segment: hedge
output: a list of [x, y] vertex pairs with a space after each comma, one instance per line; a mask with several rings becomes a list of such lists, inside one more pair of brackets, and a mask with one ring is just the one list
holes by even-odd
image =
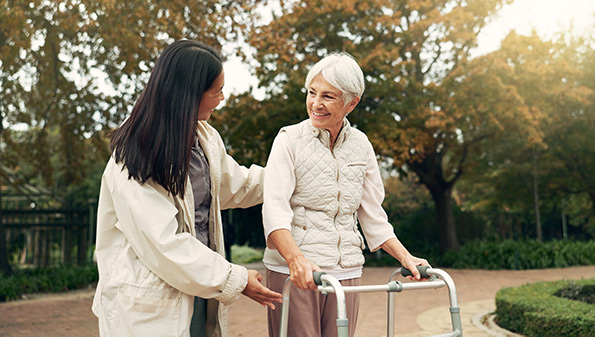
[[484, 241], [471, 241], [464, 244], [458, 252], [449, 252], [438, 258], [438, 262], [432, 264], [455, 268], [499, 270], [504, 269], [520, 270], [531, 269], [560, 268], [585, 265], [595, 265], [595, 240], [583, 242], [579, 241], [559, 240], [540, 242], [533, 240], [510, 240], [495, 242], [483, 240]]
[[53, 292], [57, 292], [78, 289], [98, 281], [98, 272], [95, 264], [91, 263], [82, 266], [70, 265], [62, 265], [53, 267], [30, 269], [17, 270], [14, 274], [8, 276], [0, 274], [0, 302], [18, 299], [24, 294]]
[[586, 303], [557, 296], [564, 289], [572, 285], [584, 287], [591, 287], [595, 285], [595, 279], [586, 279], [577, 281], [538, 282], [518, 287], [500, 289], [496, 296], [496, 319], [499, 326], [509, 330], [514, 331], [529, 337], [591, 336], [595, 328], [595, 305]]

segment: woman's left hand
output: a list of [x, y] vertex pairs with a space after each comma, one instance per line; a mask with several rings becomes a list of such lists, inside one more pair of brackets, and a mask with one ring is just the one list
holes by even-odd
[[408, 276], [409, 279], [414, 280], [425, 280], [425, 278], [421, 278], [419, 271], [417, 270], [417, 266], [425, 265], [426, 266], [430, 266], [426, 259], [416, 257], [410, 254], [407, 250], [396, 237], [388, 240], [381, 245], [381, 248], [397, 259], [401, 263], [402, 267], [409, 269], [412, 272], [413, 276]]
[[418, 270], [417, 271], [417, 266], [430, 266], [426, 259], [416, 257], [412, 255], [408, 254], [407, 256], [400, 261], [402, 267], [406, 268], [412, 272], [413, 276], [407, 276], [408, 279], [421, 281], [426, 280], [426, 278], [422, 278]]
[[282, 294], [273, 291], [269, 289], [262, 285], [262, 276], [258, 271], [254, 270], [248, 270], [248, 282], [245, 289], [242, 293], [246, 296], [250, 298], [264, 306], [267, 306], [274, 310], [275, 308], [274, 302], [282, 303]]

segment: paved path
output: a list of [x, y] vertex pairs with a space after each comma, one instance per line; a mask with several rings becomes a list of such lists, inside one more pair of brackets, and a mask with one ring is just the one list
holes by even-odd
[[[98, 337], [97, 322], [90, 309], [94, 289], [87, 289], [63, 294], [38, 296], [34, 298], [0, 304], [0, 337], [30, 336], [41, 337]], [[463, 330], [465, 336], [508, 336], [505, 334], [499, 334], [477, 323], [478, 318], [495, 309], [494, 298], [500, 288], [520, 285], [533, 282], [563, 279], [595, 278], [595, 266], [559, 269], [534, 270], [524, 271], [446, 270], [455, 281], [459, 303], [462, 312]], [[431, 290], [418, 290], [396, 294], [397, 337], [418, 337], [447, 332], [450, 330], [450, 316], [448, 310], [448, 294], [445, 288]], [[266, 336], [266, 310], [246, 297], [243, 297], [230, 307], [230, 321], [229, 336], [245, 337]], [[361, 294], [361, 305], [356, 336], [361, 337], [377, 337], [386, 336], [386, 294], [380, 293]], [[392, 272], [393, 268], [365, 268], [361, 284], [385, 284]], [[263, 272], [261, 264], [250, 266]]]

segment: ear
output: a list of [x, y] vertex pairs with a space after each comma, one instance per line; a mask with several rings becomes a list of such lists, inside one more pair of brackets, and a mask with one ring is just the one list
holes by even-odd
[[355, 96], [348, 104], [347, 107], [347, 113], [350, 113], [356, 107], [360, 100], [360, 97]]

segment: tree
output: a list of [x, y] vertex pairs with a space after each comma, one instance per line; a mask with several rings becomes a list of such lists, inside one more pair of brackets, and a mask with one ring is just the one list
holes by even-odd
[[[459, 245], [451, 207], [453, 186], [463, 173], [471, 151], [490, 134], [490, 130], [497, 125], [489, 115], [503, 112], [502, 107], [491, 107], [476, 100], [474, 105], [452, 105], [467, 110], [451, 110], [452, 94], [459, 91], [460, 81], [455, 80], [453, 73], [467, 61], [470, 51], [476, 44], [476, 37], [491, 15], [509, 0], [436, 1], [373, 0], [285, 1], [278, 17], [274, 17], [271, 23], [254, 29], [247, 40], [256, 50], [255, 58], [258, 64], [255, 71], [261, 86], [267, 89], [267, 98], [262, 102], [251, 101], [246, 97], [241, 97], [231, 105], [244, 107], [244, 118], [264, 120], [266, 130], [276, 130], [290, 118], [305, 119], [303, 82], [309, 66], [332, 51], [346, 51], [357, 58], [364, 71], [367, 88], [357, 110], [350, 114], [350, 119], [355, 126], [366, 131], [380, 156], [391, 158], [402, 174], [415, 174], [430, 193], [436, 205], [442, 250], [457, 250]], [[279, 112], [285, 118], [273, 119], [269, 117]], [[240, 136], [229, 135], [230, 145], [234, 147], [234, 139]], [[269, 131], [258, 134], [265, 139], [270, 135]], [[498, 103], [501, 99], [493, 94], [490, 99]], [[226, 125], [227, 114], [219, 119]], [[233, 107], [223, 113], [237, 111]], [[507, 88], [499, 88], [506, 95]], [[458, 73], [460, 79], [466, 74]]]
[[[28, 180], [36, 179], [59, 193], [81, 183], [95, 162], [104, 162], [108, 155], [104, 139], [108, 131], [119, 124], [128, 113], [134, 101], [142, 89], [159, 54], [169, 42], [183, 38], [199, 39], [218, 48], [225, 41], [236, 40], [256, 16], [252, 11], [262, 1], [204, 0], [198, 1], [164, 0], [132, 0], [128, 1], [100, 0], [2, 0], [0, 4], [0, 131], [3, 164], [17, 171]], [[58, 156], [61, 160], [51, 161], [53, 156]]]
[[[523, 36], [512, 32], [502, 42], [500, 50], [485, 56], [504, 66], [492, 69], [492, 76], [513, 89], [518, 97], [519, 105], [528, 124], [522, 132], [512, 132], [514, 125], [507, 126], [507, 131], [497, 144], [483, 149], [472, 181], [483, 181], [479, 199], [484, 206], [494, 204], [502, 208], [515, 209], [534, 209], [537, 240], [543, 240], [540, 217], [543, 200], [564, 212], [565, 205], [576, 196], [588, 196], [594, 192], [595, 180], [590, 173], [595, 165], [593, 113], [593, 72], [592, 45], [587, 41], [565, 42], [570, 38], [562, 37], [555, 41], [542, 41], [537, 35]], [[486, 185], [491, 187], [489, 191], [485, 190]]]

